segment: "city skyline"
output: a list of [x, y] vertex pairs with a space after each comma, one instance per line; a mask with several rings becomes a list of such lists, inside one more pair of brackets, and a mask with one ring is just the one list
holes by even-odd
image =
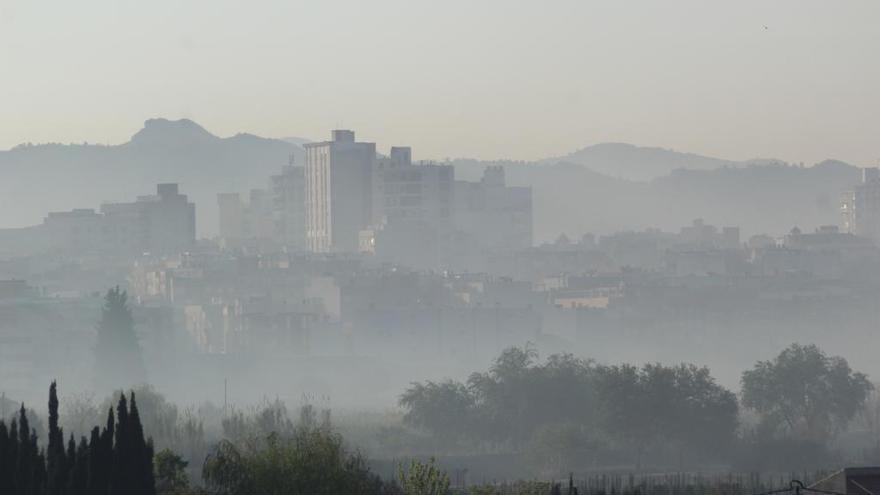
[[0, 0], [0, 495], [250, 495], [254, 494], [485, 495], [880, 495], [880, 304], [880, 63], [880, 0], [749, 0], [710, 3], [704, 0], [370, 0], [88, 0], [80, 2]]

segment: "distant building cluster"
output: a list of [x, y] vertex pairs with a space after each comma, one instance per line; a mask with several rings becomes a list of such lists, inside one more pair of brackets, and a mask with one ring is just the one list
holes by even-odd
[[155, 195], [141, 196], [129, 203], [104, 203], [97, 212], [92, 209], [76, 209], [65, 212], [50, 212], [41, 225], [22, 229], [0, 229], [0, 254], [43, 253], [54, 253], [64, 255], [94, 255], [173, 254], [190, 249], [196, 241], [195, 205], [184, 195], [179, 193], [178, 184], [159, 184]]
[[[533, 200], [531, 188], [508, 185], [507, 169], [489, 165], [477, 181], [457, 180], [453, 166], [413, 161], [410, 147], [392, 147], [387, 156], [378, 154], [374, 143], [357, 142], [352, 131], [336, 130], [327, 142], [305, 144], [305, 163], [288, 162], [258, 190], [218, 193], [219, 237], [196, 240], [195, 205], [173, 184], [158, 184], [156, 193], [127, 203], [107, 203], [98, 208], [49, 213], [42, 224], [28, 228], [0, 230], [0, 373], [21, 389], [45, 384], [33, 381], [36, 369], [53, 370], [53, 362], [86, 354], [101, 291], [118, 284], [126, 285], [132, 298], [141, 344], [152, 360], [174, 367], [174, 352], [191, 352], [223, 367], [255, 358], [360, 356], [415, 362], [453, 358], [482, 364], [506, 346], [530, 343], [555, 352], [600, 348], [609, 353], [630, 351], [633, 344], [660, 354], [716, 343], [735, 333], [739, 341], [759, 341], [789, 331], [788, 340], [822, 334], [817, 329], [844, 325], [869, 343], [877, 343], [874, 329], [880, 285], [873, 282], [880, 273], [880, 171], [866, 168], [862, 181], [842, 197], [842, 224], [744, 236], [738, 226], [716, 226], [699, 218], [673, 231], [652, 228], [573, 237], [561, 233], [555, 241], [536, 245], [533, 240]], [[62, 313], [74, 322], [61, 327]], [[574, 215], [599, 215], [603, 212], [570, 212]]]
[[456, 181], [453, 166], [413, 162], [411, 147], [392, 147], [388, 156], [377, 155], [375, 143], [357, 142], [351, 130], [334, 130], [329, 141], [305, 144], [305, 166], [287, 166], [281, 175], [272, 178], [270, 189], [252, 190], [246, 204], [237, 192], [218, 194], [221, 241], [225, 247], [249, 247], [282, 246], [291, 250], [318, 253], [367, 253], [385, 262], [420, 268], [440, 269], [454, 267], [483, 268], [490, 253], [523, 249], [532, 246], [532, 200], [530, 187], [507, 187], [503, 167], [488, 167], [481, 182]]
[[303, 168], [290, 165], [283, 168], [280, 174], [270, 177], [268, 189], [252, 189], [246, 203], [239, 193], [224, 193], [218, 194], [220, 240], [225, 249], [249, 248], [259, 250], [270, 250], [285, 247], [296, 250], [304, 250], [306, 245], [305, 230], [305, 192]]
[[880, 240], [880, 168], [866, 168], [862, 170], [862, 181], [854, 186], [853, 190], [844, 193], [841, 202], [842, 226], [846, 232], [877, 241]]

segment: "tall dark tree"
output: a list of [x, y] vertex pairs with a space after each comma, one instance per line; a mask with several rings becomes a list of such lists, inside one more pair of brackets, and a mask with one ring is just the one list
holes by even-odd
[[[71, 434], [68, 441], [67, 445], [67, 449], [65, 457], [70, 460], [72, 465], [75, 462], [77, 445], [75, 440], [73, 434]], [[65, 479], [65, 490], [67, 483], [68, 479]]]
[[31, 451], [39, 453], [34, 457], [32, 464], [32, 479], [30, 489], [27, 493], [30, 495], [41, 495], [45, 494], [48, 477], [46, 469], [46, 461], [44, 453], [39, 451], [37, 433], [32, 430], [31, 441]]
[[14, 486], [13, 481], [14, 472], [11, 467], [14, 466], [14, 449], [13, 447], [15, 439], [11, 438], [9, 430], [4, 422], [0, 419], [0, 493], [13, 493]]
[[16, 471], [14, 479], [15, 484], [15, 488], [18, 494], [25, 495], [30, 494], [32, 489], [34, 468], [33, 461], [36, 457], [37, 453], [33, 451], [33, 445], [31, 441], [30, 428], [24, 405], [22, 404], [19, 414], [18, 423], [18, 437], [19, 437], [16, 462]]
[[130, 401], [128, 423], [128, 436], [130, 461], [131, 482], [134, 487], [133, 493], [137, 495], [155, 495], [155, 486], [153, 470], [153, 448], [151, 442], [146, 441], [134, 392], [132, 392]]
[[110, 477], [110, 488], [109, 493], [112, 495], [124, 495], [128, 493], [126, 480], [130, 480], [130, 471], [131, 457], [129, 437], [129, 433], [128, 408], [126, 396], [123, 394], [120, 398], [116, 410], [115, 443], [113, 450], [112, 458], [112, 469]]
[[0, 419], [0, 495], [108, 495], [112, 494], [155, 495], [155, 484], [153, 472], [153, 448], [151, 440], [146, 440], [133, 392], [130, 401], [124, 396], [120, 398], [115, 415], [112, 407], [108, 413], [107, 424], [103, 431], [96, 427], [91, 431], [90, 441], [83, 436], [78, 444], [71, 433], [65, 449], [62, 432], [59, 426], [57, 390], [53, 382], [49, 396], [49, 441], [46, 451], [41, 450], [37, 431], [23, 404], [8, 428], [4, 421]]
[[[89, 495], [107, 495], [109, 459], [111, 459], [105, 447], [107, 434], [105, 429], [103, 436], [99, 427], [95, 426], [92, 430], [89, 443], [88, 476], [86, 486], [86, 493]], [[110, 413], [112, 416], [112, 409]]]
[[[17, 480], [18, 472], [18, 457], [20, 449], [19, 444], [20, 440], [17, 417], [11, 421], [9, 432], [9, 437], [10, 441], [9, 445], [8, 456], [9, 461], [7, 466], [5, 466], [4, 475], [12, 489], [16, 491], [18, 484]], [[15, 493], [14, 491], [10, 493]]]
[[46, 453], [48, 478], [48, 495], [63, 495], [68, 475], [67, 470], [67, 461], [64, 449], [64, 435], [62, 430], [59, 426], [59, 415], [58, 410], [59, 404], [57, 396], [57, 386], [55, 380], [50, 385], [48, 406], [49, 414], [49, 421], [48, 444]]
[[67, 487], [67, 495], [86, 495], [89, 472], [89, 456], [90, 450], [85, 437], [81, 437], [79, 444], [76, 448], [75, 453], [68, 459], [73, 459], [71, 462], [70, 475]]
[[146, 378], [143, 360], [134, 327], [134, 323], [126, 292], [117, 287], [107, 291], [100, 321], [97, 326], [96, 361], [96, 385], [99, 390], [109, 391], [122, 386], [127, 387], [144, 382]]
[[107, 421], [105, 427], [102, 432], [99, 444], [100, 451], [97, 462], [99, 463], [98, 478], [94, 484], [94, 492], [89, 492], [98, 495], [107, 495], [110, 491], [110, 486], [112, 478], [114, 455], [115, 417], [112, 406], [108, 411]]

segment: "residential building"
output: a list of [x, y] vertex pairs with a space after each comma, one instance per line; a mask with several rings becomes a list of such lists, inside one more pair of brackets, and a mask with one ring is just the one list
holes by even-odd
[[841, 203], [841, 210], [843, 227], [846, 232], [871, 239], [876, 242], [880, 239], [880, 168], [873, 167], [862, 169], [862, 181], [854, 187], [852, 191], [844, 192]]
[[505, 170], [500, 166], [491, 166], [486, 168], [480, 182], [455, 181], [454, 198], [454, 225], [463, 236], [462, 241], [476, 251], [515, 251], [533, 247], [532, 191], [530, 187], [510, 187], [506, 185]]
[[355, 132], [348, 130], [334, 130], [330, 141], [306, 144], [305, 182], [306, 198], [306, 229], [308, 248], [314, 252], [358, 252], [361, 231], [368, 228], [373, 221], [373, 171], [376, 158], [376, 148], [374, 143], [355, 142]]
[[295, 251], [305, 250], [305, 207], [303, 174], [303, 168], [289, 165], [283, 168], [281, 174], [270, 177], [268, 189], [254, 189], [249, 192], [248, 202], [244, 201], [239, 193], [221, 193], [217, 195], [219, 210], [219, 230], [222, 246], [226, 248], [239, 248], [255, 244], [261, 250], [285, 247]]
[[305, 195], [305, 176], [303, 167], [294, 166], [291, 159], [291, 163], [283, 168], [281, 173], [270, 178], [270, 189], [272, 196], [272, 203], [274, 226], [274, 237], [284, 245], [295, 250], [304, 250], [306, 246], [305, 210], [306, 206]]
[[[24, 252], [31, 254], [52, 253], [75, 257], [87, 255], [94, 256], [143, 254], [150, 253], [158, 255], [176, 253], [190, 249], [195, 242], [195, 206], [186, 196], [179, 193], [177, 184], [158, 184], [156, 195], [142, 196], [132, 203], [104, 203], [97, 212], [93, 209], [76, 209], [65, 212], [49, 212], [41, 225], [22, 229], [14, 229], [8, 236], [0, 235], [0, 241], [11, 248], [11, 253]], [[22, 252], [22, 238], [30, 242]]]
[[374, 176], [374, 225], [361, 235], [361, 251], [371, 252], [384, 261], [422, 268], [437, 268], [442, 254], [451, 234], [454, 170], [452, 166], [429, 163], [412, 164], [411, 151], [409, 147], [393, 147], [389, 157], [377, 160]]

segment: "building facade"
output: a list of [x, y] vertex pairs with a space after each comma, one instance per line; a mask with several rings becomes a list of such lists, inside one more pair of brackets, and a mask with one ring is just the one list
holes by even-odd
[[880, 237], [880, 168], [874, 167], [862, 169], [862, 181], [854, 187], [852, 191], [844, 192], [841, 203], [841, 209], [843, 228], [845, 232], [868, 238], [877, 241]]
[[195, 242], [196, 231], [195, 216], [195, 205], [184, 195], [179, 193], [178, 184], [158, 184], [156, 195], [140, 196], [133, 202], [103, 204], [98, 212], [93, 209], [76, 209], [65, 212], [49, 212], [41, 225], [26, 230], [33, 242], [28, 248], [29, 253], [51, 252], [73, 256], [90, 255], [172, 254], [188, 250]]
[[306, 144], [305, 187], [306, 238], [309, 250], [316, 252], [356, 252], [359, 248], [361, 231], [368, 228], [373, 220], [373, 171], [376, 158], [376, 148], [374, 143], [356, 142], [354, 132], [347, 130], [334, 130], [330, 141]]
[[478, 250], [503, 251], [513, 251], [533, 247], [532, 191], [530, 187], [507, 187], [504, 167], [498, 166], [491, 166], [486, 168], [480, 182], [455, 181], [454, 218], [455, 225]]
[[295, 251], [305, 250], [305, 197], [304, 172], [302, 167], [288, 165], [283, 168], [280, 174], [271, 176], [269, 180], [267, 189], [254, 189], [249, 192], [248, 201], [243, 200], [239, 193], [221, 193], [217, 195], [219, 211], [219, 232], [222, 244], [225, 248], [236, 248], [253, 245], [259, 248], [278, 249], [282, 247]]
[[281, 173], [270, 178], [270, 190], [272, 194], [273, 208], [273, 217], [274, 233], [277, 239], [285, 245], [296, 250], [304, 250], [306, 246], [305, 210], [306, 206], [305, 195], [305, 176], [303, 167], [295, 167], [292, 163], [283, 168]]
[[371, 229], [361, 233], [361, 250], [376, 254], [381, 260], [421, 268], [437, 268], [441, 263], [441, 255], [449, 239], [452, 228], [452, 214], [454, 171], [453, 166], [428, 163], [412, 164], [410, 147], [392, 147], [389, 157], [377, 160], [374, 176], [374, 221]]

